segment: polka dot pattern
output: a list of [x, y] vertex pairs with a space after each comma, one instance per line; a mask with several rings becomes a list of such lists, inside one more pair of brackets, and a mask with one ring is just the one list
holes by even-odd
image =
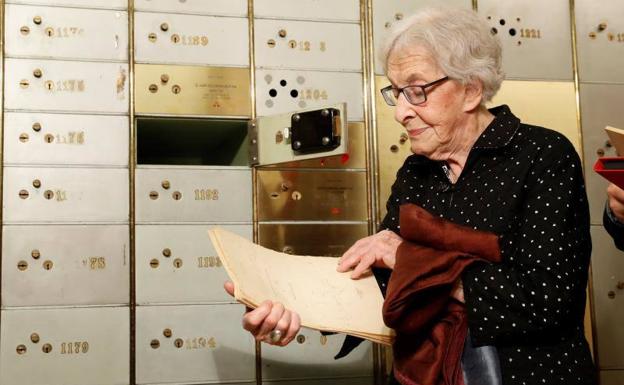
[[495, 345], [499, 354], [504, 385], [544, 384], [594, 384], [594, 370], [583, 328], [585, 297], [591, 243], [589, 229], [589, 213], [580, 160], [573, 146], [564, 136], [554, 131], [521, 123], [505, 105], [491, 110], [496, 117], [476, 142], [456, 183], [452, 185], [446, 175], [442, 163], [416, 155], [409, 156], [399, 171], [387, 205], [388, 212], [381, 226], [399, 233], [398, 214], [401, 203], [415, 203], [441, 217], [476, 229], [490, 231], [499, 235], [503, 259], [501, 264], [480, 263], [473, 265], [463, 273], [463, 282], [472, 341], [476, 346]]

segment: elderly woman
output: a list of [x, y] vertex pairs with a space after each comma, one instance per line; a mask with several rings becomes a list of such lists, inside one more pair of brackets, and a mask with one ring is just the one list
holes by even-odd
[[[426, 9], [398, 24], [386, 43], [383, 56], [387, 76], [392, 84], [381, 90], [386, 102], [395, 107], [395, 118], [407, 131], [413, 153], [399, 170], [387, 206], [387, 213], [380, 232], [359, 241], [340, 258], [338, 271], [353, 270], [350, 276], [356, 280], [372, 268], [393, 269], [397, 263], [397, 249], [403, 241], [400, 235], [399, 207], [407, 203], [417, 204], [437, 218], [497, 235], [502, 263], [479, 262], [466, 267], [452, 294], [452, 300], [465, 306], [469, 332], [464, 349], [475, 351], [485, 346], [485, 372], [481, 379], [464, 375], [464, 381], [470, 384], [594, 384], [594, 369], [583, 326], [586, 287], [591, 246], [589, 231], [588, 208], [579, 158], [570, 142], [557, 132], [524, 124], [505, 105], [488, 110], [485, 105], [496, 93], [503, 79], [500, 43], [473, 11], [453, 9]], [[268, 302], [245, 315], [244, 326], [259, 339], [270, 341], [269, 332], [275, 329], [284, 331], [281, 346], [291, 341], [299, 327], [299, 317], [280, 305]], [[411, 380], [400, 378], [401, 383], [409, 384]]]

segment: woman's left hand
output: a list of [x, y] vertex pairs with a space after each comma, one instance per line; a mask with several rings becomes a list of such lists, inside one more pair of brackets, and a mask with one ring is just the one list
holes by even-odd
[[360, 239], [348, 250], [343, 254], [338, 263], [337, 271], [344, 272], [353, 269], [351, 276], [352, 279], [359, 279], [368, 271], [371, 266], [376, 267], [381, 267], [393, 269], [395, 264], [397, 249], [403, 240], [400, 236], [393, 232], [388, 230], [384, 230], [376, 234]]

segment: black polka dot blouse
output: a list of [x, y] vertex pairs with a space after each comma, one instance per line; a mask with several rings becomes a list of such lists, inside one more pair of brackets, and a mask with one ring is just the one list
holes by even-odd
[[595, 372], [584, 331], [585, 292], [591, 248], [588, 207], [580, 160], [573, 146], [564, 136], [554, 131], [521, 123], [505, 105], [490, 110], [496, 117], [473, 146], [463, 170], [456, 183], [452, 185], [445, 173], [445, 164], [416, 155], [409, 156], [398, 172], [387, 206], [387, 214], [381, 226], [398, 232], [399, 206], [405, 203], [415, 203], [435, 214], [454, 222], [501, 235], [502, 264], [480, 263], [469, 267], [462, 276], [472, 341], [476, 346], [495, 345], [498, 351], [504, 385], [553, 384], [595, 384]]

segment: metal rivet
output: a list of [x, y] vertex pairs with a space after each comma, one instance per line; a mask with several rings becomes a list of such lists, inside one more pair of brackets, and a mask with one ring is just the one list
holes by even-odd
[[45, 353], [50, 353], [52, 350], [52, 345], [48, 343], [47, 343], [42, 346], [42, 351]]
[[172, 332], [171, 329], [167, 328], [165, 330], [164, 328], [163, 334], [166, 338], [170, 338], [172, 336]]
[[151, 191], [149, 194], [150, 199], [154, 200], [158, 199], [159, 193], [155, 191]]
[[163, 256], [168, 257], [170, 257], [172, 255], [172, 251], [168, 248], [164, 248], [162, 252]]
[[283, 182], [280, 185], [280, 189], [283, 193], [284, 192], [288, 191], [290, 187], [289, 183]]
[[44, 193], [44, 197], [49, 200], [53, 198], [54, 196], [54, 195], [53, 191], [49, 190], [46, 190]]
[[47, 260], [43, 263], [43, 267], [44, 269], [49, 271], [50, 270], [53, 268], [53, 262], [49, 260]]
[[29, 139], [29, 135], [25, 133], [21, 133], [19, 137], [19, 140], [24, 143], [28, 141]]
[[288, 254], [292, 254], [294, 253], [294, 249], [290, 246], [284, 246], [282, 250], [282, 252]]
[[598, 26], [598, 31], [601, 32], [607, 29], [607, 23], [605, 22], [601, 22]]
[[159, 265], [159, 261], [156, 259], [152, 259], [150, 262], [150, 266], [153, 268], [157, 268]]
[[176, 258], [173, 262], [174, 267], [179, 268], [181, 268], [183, 264], [183, 262], [180, 258]]
[[292, 120], [295, 122], [301, 121], [300, 120], [300, 116], [299, 114], [295, 114], [292, 116]]
[[33, 180], [33, 187], [38, 188], [42, 187], [41, 186], [41, 181], [37, 179]]
[[162, 83], [165, 84], [169, 81], [169, 75], [165, 74], [162, 74], [160, 78]]
[[28, 35], [30, 31], [29, 27], [27, 26], [22, 26], [20, 29], [20, 33], [23, 35]]
[[24, 89], [29, 87], [29, 81], [26, 79], [22, 79], [19, 84], [20, 84], [20, 87]]
[[153, 43], [156, 42], [157, 38], [157, 35], [154, 33], [150, 33], [148, 36], [148, 40]]
[[324, 118], [325, 117], [329, 116], [329, 110], [325, 109], [324, 108], [321, 112], [321, 114]]
[[306, 338], [304, 335], [300, 334], [301, 335], [298, 335], [296, 339], [299, 344], [303, 344], [305, 342]]
[[174, 346], [178, 348], [181, 348], [182, 347], [184, 343], [182, 339], [179, 338], [174, 341]]
[[42, 73], [41, 69], [35, 69], [33, 72], [33, 76], [35, 76], [37, 78], [41, 78], [42, 74]]
[[330, 138], [326, 137], [323, 137], [322, 140], [322, 144], [326, 146], [326, 145], [330, 144]]
[[23, 271], [24, 271], [28, 268], [28, 264], [27, 262], [22, 260], [23, 261], [19, 261], [17, 265], [18, 270]]
[[399, 13], [395, 14], [395, 19], [397, 20], [401, 20], [403, 19], [403, 15], [402, 13]]
[[608, 33], [608, 35], [607, 36], [609, 41], [614, 41], [615, 39], [615, 35], [612, 33]]
[[278, 35], [282, 38], [285, 38], [287, 35], [287, 31], [283, 29], [282, 29], [278, 31]]
[[33, 250], [32, 250], [31, 254], [32, 258], [36, 260], [40, 258], [41, 254], [39, 250], [35, 249]]
[[35, 122], [34, 124], [33, 122], [32, 129], [37, 132], [39, 132], [40, 131], [42, 127], [40, 123], [39, 122]]
[[605, 143], [605, 147], [607, 148], [611, 148], [612, 146], [612, 144], [610, 140], [607, 140]]
[[170, 187], [170, 182], [167, 180], [163, 180], [161, 184], [161, 186], [165, 189], [169, 189]]
[[167, 23], [163, 23], [160, 25], [160, 29], [165, 32], [169, 30], [169, 25]]
[[39, 16], [35, 16], [33, 19], [34, 24], [39, 25], [42, 23], [42, 18]]
[[54, 136], [51, 134], [46, 134], [44, 137], [44, 141], [49, 144], [53, 142], [54, 140]]
[[589, 33], [589, 38], [592, 39], [596, 39], [597, 35], [596, 33], [592, 31], [592, 32]]
[[156, 349], [160, 347], [160, 343], [159, 340], [155, 339], [153, 339], [152, 341], [151, 339], [150, 346], [154, 349]]
[[274, 39], [270, 39], [267, 41], [267, 45], [271, 48], [274, 48], [276, 45], [276, 43]]
[[614, 299], [615, 297], [615, 292], [613, 291], [609, 291], [608, 294], [608, 298], [610, 299]]
[[293, 148], [296, 149], [302, 148], [301, 147], [301, 142], [299, 141], [295, 141], [293, 144]]
[[172, 85], [172, 90], [173, 94], [177, 94], [176, 95], [180, 93], [181, 91], [181, 87], [178, 85], [174, 85], [173, 87]]
[[155, 84], [150, 84], [148, 88], [148, 90], [152, 93], [156, 93], [158, 90], [158, 86]]
[[22, 355], [26, 353], [27, 349], [25, 345], [18, 345], [16, 349], [17, 354]]
[[37, 343], [40, 341], [40, 338], [38, 334], [36, 333], [32, 333], [30, 337], [31, 341], [36, 344]]
[[599, 157], [603, 157], [605, 154], [605, 153], [604, 149], [600, 148], [596, 151], [596, 152]]
[[44, 33], [49, 37], [55, 36], [54, 35], [54, 29], [50, 27], [48, 27], [46, 28]]
[[20, 190], [18, 194], [21, 199], [27, 199], [29, 196], [29, 192], [26, 190]]
[[176, 192], [172, 193], [172, 198], [177, 201], [178, 199], [179, 201], [182, 197], [182, 194], [178, 191], [174, 191]]
[[399, 151], [399, 147], [397, 145], [393, 145], [390, 147], [390, 151], [394, 153], [397, 153]]

